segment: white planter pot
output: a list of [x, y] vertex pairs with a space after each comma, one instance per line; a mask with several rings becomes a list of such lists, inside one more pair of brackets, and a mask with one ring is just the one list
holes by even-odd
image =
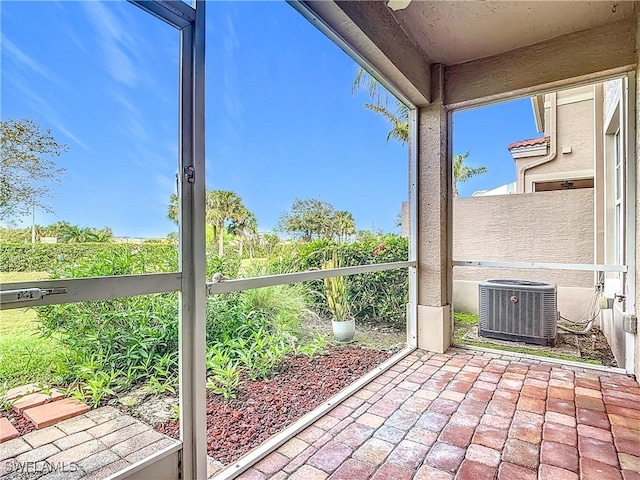
[[332, 327], [335, 340], [340, 343], [349, 343], [353, 341], [355, 334], [355, 319], [344, 321], [338, 321], [332, 320]]

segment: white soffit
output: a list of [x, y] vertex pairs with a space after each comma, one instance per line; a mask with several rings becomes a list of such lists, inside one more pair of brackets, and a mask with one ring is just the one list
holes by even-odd
[[613, 2], [601, 1], [495, 1], [412, 1], [404, 8], [391, 13], [432, 63], [457, 64], [495, 55], [571, 33], [592, 28], [633, 16], [634, 2], [626, 1]]

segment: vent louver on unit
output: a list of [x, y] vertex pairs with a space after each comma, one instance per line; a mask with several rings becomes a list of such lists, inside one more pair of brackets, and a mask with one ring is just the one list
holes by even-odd
[[521, 280], [490, 280], [479, 284], [479, 335], [492, 338], [525, 342], [548, 346], [554, 346], [556, 341], [558, 313], [557, 308], [557, 290], [556, 285], [546, 283]]

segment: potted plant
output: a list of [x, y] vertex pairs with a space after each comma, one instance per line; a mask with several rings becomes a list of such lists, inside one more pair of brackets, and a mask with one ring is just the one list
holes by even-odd
[[[327, 306], [332, 315], [332, 328], [335, 340], [340, 343], [347, 343], [352, 342], [355, 335], [355, 320], [350, 311], [348, 291], [345, 276], [333, 277], [324, 279], [325, 291], [325, 295], [327, 302]], [[339, 268], [340, 264], [338, 260], [337, 253], [334, 251], [330, 260], [324, 262], [323, 269], [328, 269]]]

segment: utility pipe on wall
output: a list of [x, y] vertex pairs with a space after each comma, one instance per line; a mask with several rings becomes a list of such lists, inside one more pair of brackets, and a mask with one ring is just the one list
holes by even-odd
[[549, 94], [550, 111], [549, 112], [549, 129], [548, 133], [550, 145], [550, 150], [548, 155], [521, 166], [518, 170], [517, 182], [518, 180], [517, 191], [519, 193], [525, 193], [525, 172], [530, 169], [551, 161], [555, 159], [557, 154], [557, 93], [554, 93]]

